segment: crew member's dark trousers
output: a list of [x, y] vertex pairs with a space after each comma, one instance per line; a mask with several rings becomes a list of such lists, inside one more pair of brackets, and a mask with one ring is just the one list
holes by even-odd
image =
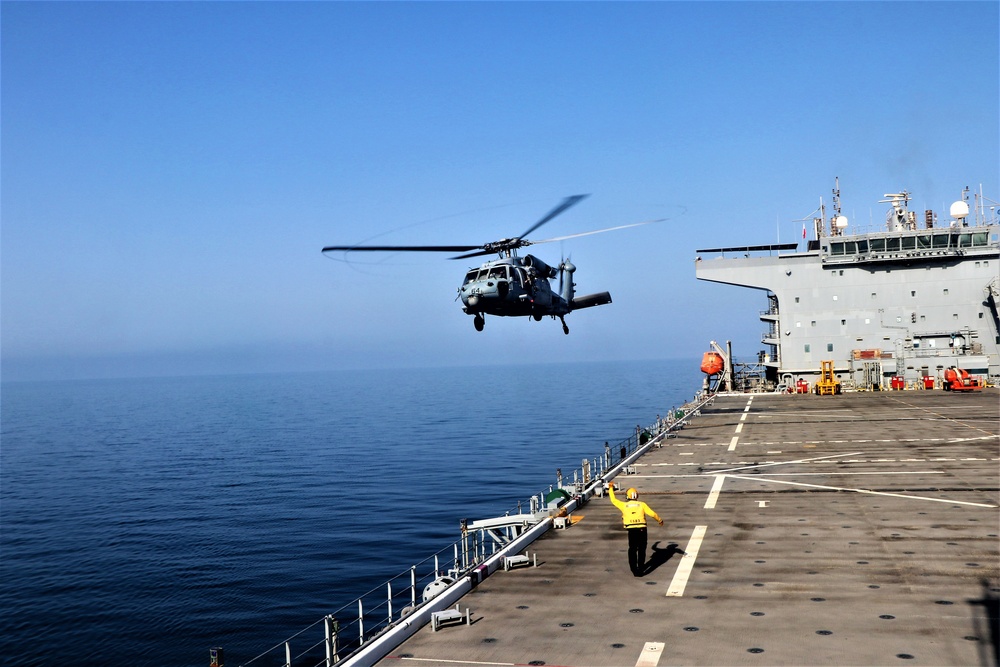
[[628, 556], [630, 569], [635, 576], [641, 576], [645, 568], [645, 559], [647, 544], [647, 527], [628, 528]]

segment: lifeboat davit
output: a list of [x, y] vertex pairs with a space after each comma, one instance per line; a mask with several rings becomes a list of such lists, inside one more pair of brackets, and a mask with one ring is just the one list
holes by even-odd
[[708, 375], [714, 375], [720, 373], [724, 367], [724, 362], [722, 356], [716, 352], [707, 352], [703, 355], [703, 359], [701, 365], [701, 371]]

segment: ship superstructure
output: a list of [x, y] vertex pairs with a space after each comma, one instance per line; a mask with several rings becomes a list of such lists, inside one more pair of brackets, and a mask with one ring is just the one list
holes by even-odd
[[826, 219], [824, 204], [813, 221], [814, 237], [801, 252], [797, 243], [704, 249], [697, 250], [696, 273], [697, 279], [765, 290], [767, 308], [759, 315], [766, 328], [760, 341], [767, 347], [758, 356], [768, 383], [792, 385], [802, 379], [812, 382], [819, 377], [822, 361], [833, 360], [836, 376], [858, 389], [889, 388], [893, 380], [914, 386], [926, 383], [925, 377], [940, 381], [948, 368], [956, 367], [981, 376], [1000, 379], [1000, 233], [995, 204], [976, 193], [970, 208], [968, 188], [949, 211], [951, 222], [941, 225], [935, 212], [926, 210], [921, 221], [908, 207], [910, 192], [886, 194], [881, 202], [890, 204], [884, 228], [850, 233], [847, 219], [840, 213], [839, 186], [834, 191], [833, 215]]

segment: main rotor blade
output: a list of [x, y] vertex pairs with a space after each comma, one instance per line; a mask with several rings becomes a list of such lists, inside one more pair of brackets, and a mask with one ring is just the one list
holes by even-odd
[[481, 250], [477, 251], [448, 258], [454, 260], [497, 254], [495, 250]]
[[414, 252], [463, 252], [481, 248], [483, 247], [478, 245], [448, 246], [440, 245], [442, 246], [330, 246], [322, 248], [322, 252], [339, 251], [346, 251], [397, 252], [395, 251]]
[[543, 240], [533, 241], [532, 244], [538, 244], [565, 240], [590, 235], [606, 232], [635, 227], [667, 220], [668, 219], [657, 219], [623, 225], [602, 229], [579, 233], [558, 237]]
[[585, 198], [590, 195], [583, 195], [576, 195], [565, 198], [562, 203], [557, 206], [544, 217], [523, 233], [516, 239], [522, 239], [566, 210]]

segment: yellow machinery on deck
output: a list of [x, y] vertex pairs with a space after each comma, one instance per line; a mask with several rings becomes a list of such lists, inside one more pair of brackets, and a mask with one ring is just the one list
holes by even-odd
[[815, 384], [814, 392], [818, 395], [833, 395], [841, 393], [841, 384], [834, 374], [833, 360], [821, 361], [821, 377]]

